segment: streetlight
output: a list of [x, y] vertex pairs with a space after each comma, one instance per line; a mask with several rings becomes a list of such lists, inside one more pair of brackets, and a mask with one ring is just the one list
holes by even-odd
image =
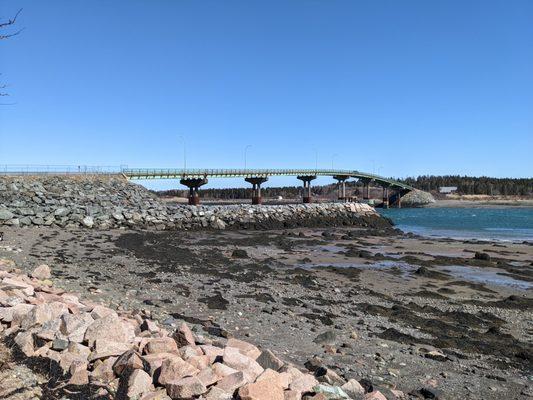
[[180, 135], [179, 138], [179, 140], [181, 140], [183, 144], [183, 154], [184, 172], [185, 172], [187, 168], [186, 155], [186, 143], [185, 139], [183, 135]]
[[244, 168], [246, 171], [247, 165], [247, 150], [253, 146], [249, 144], [245, 146], [244, 153]]
[[315, 153], [315, 174], [318, 170], [318, 150], [315, 148], [313, 149]]
[[333, 154], [331, 157], [331, 168], [333, 171], [334, 167], [334, 158], [338, 156], [338, 154]]

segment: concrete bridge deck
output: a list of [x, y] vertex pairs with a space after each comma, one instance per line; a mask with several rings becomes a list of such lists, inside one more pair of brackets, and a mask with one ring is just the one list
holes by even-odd
[[363, 199], [369, 199], [369, 185], [373, 182], [383, 187], [383, 206], [389, 206], [389, 188], [396, 192], [394, 198], [399, 207], [402, 195], [414, 189], [414, 188], [404, 183], [376, 175], [353, 170], [321, 169], [155, 169], [139, 168], [135, 169], [125, 168], [120, 172], [129, 179], [179, 179], [181, 183], [189, 188], [189, 204], [199, 204], [198, 188], [207, 183], [208, 178], [232, 178], [241, 177], [253, 185], [252, 203], [261, 204], [261, 184], [265, 182], [272, 176], [294, 176], [303, 182], [304, 191], [303, 201], [307, 203], [312, 201], [311, 192], [311, 181], [320, 176], [330, 176], [338, 182], [340, 200], [346, 200], [345, 181], [352, 178], [358, 179], [363, 182]]

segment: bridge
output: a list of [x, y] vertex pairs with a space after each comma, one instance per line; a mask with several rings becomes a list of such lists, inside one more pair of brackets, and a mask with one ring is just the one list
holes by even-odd
[[[240, 177], [252, 185], [252, 204], [261, 204], [262, 200], [261, 193], [261, 184], [265, 183], [272, 176], [294, 176], [303, 182], [303, 203], [312, 203], [311, 182], [319, 176], [329, 176], [336, 180], [338, 185], [338, 198], [342, 201], [347, 201], [345, 182], [349, 179], [355, 178], [363, 183], [363, 200], [369, 200], [370, 184], [375, 183], [383, 188], [383, 207], [387, 208], [391, 204], [401, 208], [401, 197], [415, 188], [403, 183], [373, 174], [350, 170], [322, 169], [139, 169], [121, 168], [121, 174], [128, 179], [180, 179], [180, 183], [189, 188], [188, 202], [192, 205], [198, 205], [200, 201], [198, 189], [208, 183], [208, 178], [233, 178]], [[395, 192], [389, 197], [389, 189]]]

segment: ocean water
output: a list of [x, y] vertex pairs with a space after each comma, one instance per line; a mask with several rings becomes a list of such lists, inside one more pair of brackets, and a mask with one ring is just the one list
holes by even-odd
[[533, 241], [533, 208], [494, 207], [496, 208], [425, 208], [383, 209], [379, 212], [392, 219], [398, 228], [406, 232], [410, 232], [429, 237], [444, 237], [458, 239], [469, 239], [511, 241]]

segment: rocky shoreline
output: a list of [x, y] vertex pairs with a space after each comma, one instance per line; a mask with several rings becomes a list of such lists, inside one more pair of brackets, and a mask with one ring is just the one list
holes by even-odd
[[117, 177], [84, 177], [38, 176], [40, 177], [0, 177], [0, 225], [20, 227], [39, 226], [65, 227], [70, 228], [78, 227], [108, 229], [121, 227], [136, 228], [151, 228], [160, 230], [223, 229], [270, 229], [309, 226], [334, 226], [391, 227], [390, 222], [379, 216], [371, 206], [358, 203], [339, 203], [297, 204], [260, 206], [244, 205], [212, 206], [185, 206], [161, 201], [158, 197], [144, 188]]
[[[76, 295], [52, 286], [50, 267], [43, 264], [34, 269], [28, 277], [9, 260], [0, 259], [0, 339], [17, 352], [19, 362], [48, 366], [49, 381], [33, 394], [39, 397], [48, 397], [55, 391], [55, 396], [73, 394], [78, 398], [108, 398], [140, 400], [201, 398], [208, 400], [240, 399], [245, 400], [344, 399], [382, 400], [386, 398], [378, 391], [367, 391], [355, 378], [346, 381], [332, 370], [321, 367], [315, 369], [314, 374], [303, 372], [289, 363], [284, 362], [268, 349], [262, 350], [250, 343], [237, 339], [215, 340], [199, 334], [194, 334], [185, 322], [172, 332], [160, 326], [143, 313], [118, 312], [99, 304], [82, 300]], [[396, 391], [399, 399], [404, 393]]]
[[[526, 243], [521, 244], [431, 239], [404, 235], [396, 231], [357, 227], [317, 228], [259, 231], [153, 231], [120, 229], [114, 230], [4, 227], [4, 241], [0, 245], [0, 256], [15, 260], [19, 268], [28, 274], [40, 263], [50, 264], [54, 287], [77, 293], [82, 304], [101, 304], [125, 316], [140, 315], [157, 323], [170, 334], [186, 322], [195, 334], [223, 344], [230, 337], [252, 343], [260, 349], [269, 349], [278, 357], [320, 380], [315, 371], [331, 370], [346, 382], [355, 379], [365, 390], [365, 395], [377, 391], [390, 400], [396, 399], [399, 390], [407, 399], [528, 399], [533, 397], [532, 371], [533, 271], [531, 267], [533, 247]], [[19, 369], [21, 361], [11, 364]]]

